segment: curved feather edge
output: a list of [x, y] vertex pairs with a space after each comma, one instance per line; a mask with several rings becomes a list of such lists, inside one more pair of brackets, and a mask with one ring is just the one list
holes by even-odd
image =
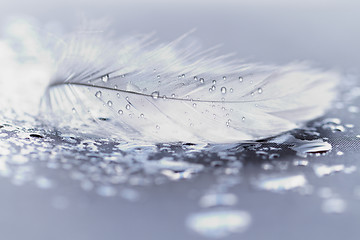
[[268, 138], [301, 126], [305, 122], [321, 116], [331, 105], [336, 96], [336, 87], [341, 76], [336, 71], [326, 71], [314, 68], [305, 63], [294, 63], [282, 66], [241, 63], [228, 60], [229, 56], [216, 56], [216, 49], [202, 51], [194, 41], [185, 41], [187, 34], [168, 44], [155, 44], [149, 35], [133, 36], [117, 40], [102, 34], [90, 32], [81, 32], [70, 36], [59, 49], [57, 69], [42, 100], [42, 115], [54, 126], [66, 130], [103, 137], [108, 137], [128, 141], [151, 142], [231, 143]]

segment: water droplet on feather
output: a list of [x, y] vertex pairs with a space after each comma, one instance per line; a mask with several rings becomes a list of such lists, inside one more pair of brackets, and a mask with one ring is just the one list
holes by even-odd
[[109, 75], [105, 75], [101, 77], [101, 80], [106, 83], [106, 81], [107, 83], [109, 79]]
[[153, 93], [152, 91], [151, 97], [154, 99], [158, 99], [159, 97], [159, 92], [158, 91], [154, 91]]
[[95, 94], [95, 95], [97, 98], [101, 98], [102, 94], [102, 92], [101, 91], [97, 91]]

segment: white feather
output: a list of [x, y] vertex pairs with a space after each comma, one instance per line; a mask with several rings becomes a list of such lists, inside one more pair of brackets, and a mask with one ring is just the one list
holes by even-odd
[[[256, 64], [241, 64], [228, 61], [226, 56], [215, 56], [214, 50], [203, 52], [192, 42], [185, 44], [186, 35], [171, 43], [157, 45], [151, 42], [149, 36], [136, 36], [115, 41], [98, 33], [81, 32], [71, 37], [61, 47], [57, 71], [48, 88], [43, 103], [44, 113], [52, 112], [51, 119], [57, 127], [75, 129], [83, 133], [111, 137], [128, 141], [159, 142], [193, 142], [226, 143], [267, 138], [295, 128], [307, 121], [322, 116], [335, 97], [335, 89], [340, 77], [336, 72], [315, 69], [303, 63], [296, 63], [283, 66], [268, 66]], [[82, 121], [75, 122], [76, 118]]]

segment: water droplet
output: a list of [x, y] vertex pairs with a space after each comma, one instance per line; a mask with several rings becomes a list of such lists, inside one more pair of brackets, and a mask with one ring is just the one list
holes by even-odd
[[123, 110], [119, 110], [118, 113], [118, 114], [122, 115], [123, 114]]
[[72, 108], [72, 112], [75, 113], [76, 113], [76, 109], [74, 108]]
[[175, 98], [175, 94], [172, 94], [171, 97], [174, 98]]
[[300, 160], [294, 160], [293, 165], [296, 166], [308, 166], [309, 162], [310, 161], [302, 159]]
[[161, 76], [159, 75], [157, 75], [158, 80]]
[[226, 80], [226, 76], [223, 76], [223, 80]]
[[144, 114], [142, 112], [140, 115], [140, 118], [144, 118]]
[[186, 221], [186, 225], [191, 229], [201, 235], [206, 237], [213, 238], [222, 238], [227, 236], [233, 233], [245, 231], [251, 224], [251, 215], [245, 211], [241, 211], [235, 210], [236, 211], [226, 210], [220, 211], [214, 211], [198, 213], [191, 214]]
[[259, 178], [255, 183], [256, 186], [261, 189], [276, 192], [280, 192], [300, 187], [304, 187], [307, 183], [307, 181], [304, 175], [302, 174], [298, 174], [300, 175], [288, 176], [272, 176], [264, 175]]
[[239, 82], [243, 82], [243, 77], [240, 76], [239, 78]]
[[358, 113], [359, 111], [359, 107], [355, 106], [349, 106], [348, 109], [349, 112], [352, 113]]
[[258, 88], [258, 92], [260, 95], [263, 91], [262, 88]]
[[198, 80], [197, 76], [194, 76], [194, 80], [197, 81]]
[[345, 166], [342, 164], [333, 165], [329, 166], [324, 164], [317, 164], [313, 166], [313, 169], [315, 173], [318, 177], [321, 177], [329, 175], [336, 172], [340, 172], [345, 170]]
[[216, 80], [213, 80], [212, 83], [214, 86], [216, 84]]
[[139, 200], [140, 196], [139, 192], [133, 189], [130, 189], [126, 188], [128, 189], [124, 189], [120, 192], [120, 196], [125, 199], [129, 201], [133, 201], [132, 202]]
[[245, 117], [242, 117], [242, 121], [245, 121]]
[[331, 198], [324, 200], [324, 201], [321, 208], [322, 208], [323, 212], [328, 213], [333, 213], [338, 214], [342, 213], [346, 210], [347, 206], [346, 201], [340, 198]]
[[158, 125], [156, 125], [156, 129], [160, 129], [160, 126]]
[[236, 204], [237, 203], [237, 199], [236, 195], [229, 193], [217, 193], [219, 194], [213, 193], [215, 194], [208, 194], [203, 196], [199, 201], [199, 205], [204, 208], [206, 208], [218, 206], [232, 206]]
[[97, 98], [101, 98], [102, 94], [102, 92], [101, 91], [97, 91], [95, 94], [95, 95]]
[[103, 76], [102, 75], [101, 80], [104, 82], [108, 82], [109, 79], [109, 75], [108, 74]]
[[131, 106], [129, 105], [131, 104], [127, 104], [126, 107], [127, 110], [129, 110]]
[[120, 97], [120, 93], [118, 93], [116, 94], [119, 99]]
[[221, 87], [221, 92], [222, 94], [226, 94], [227, 90], [226, 87]]
[[198, 105], [195, 103], [192, 104], [194, 108], [195, 107]]
[[158, 91], [153, 91], [155, 92], [152, 92], [151, 96], [154, 100], [155, 99], [159, 98], [159, 92]]
[[305, 157], [309, 154], [320, 154], [329, 152], [332, 148], [331, 144], [330, 144], [327, 142], [325, 142], [321, 139], [313, 140], [309, 141], [305, 140], [295, 140], [294, 138], [295, 144], [296, 145], [290, 148], [297, 152], [297, 154], [298, 156]]
[[204, 81], [204, 78], [200, 78], [199, 82], [200, 80], [200, 84], [201, 82], [203, 85]]
[[101, 186], [97, 188], [97, 193], [102, 196], [105, 197], [110, 197], [115, 196], [117, 192], [115, 188], [111, 186]]
[[110, 108], [113, 104], [112, 101], [109, 100], [107, 103], [107, 104]]
[[211, 87], [212, 91], [215, 91], [216, 90], [216, 86], [214, 85]]
[[230, 88], [230, 93], [233, 93], [233, 88]]
[[119, 87], [116, 85], [114, 85], [114, 88], [117, 89]]
[[44, 177], [40, 177], [36, 179], [36, 184], [39, 188], [44, 189], [48, 189], [52, 187], [53, 185], [52, 181], [49, 179]]
[[317, 194], [319, 197], [325, 199], [330, 198], [334, 196], [333, 190], [331, 188], [327, 187], [322, 187], [318, 190]]
[[344, 154], [344, 152], [340, 151], [339, 150], [336, 154], [339, 156], [345, 155]]
[[251, 92], [251, 96], [254, 96], [254, 92]]
[[182, 74], [181, 77], [184, 78], [185, 78], [185, 74]]

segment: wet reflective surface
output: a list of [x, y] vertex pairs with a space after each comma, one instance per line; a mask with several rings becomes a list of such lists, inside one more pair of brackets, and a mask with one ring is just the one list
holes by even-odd
[[[2, 225], [4, 234], [11, 235], [10, 225], [17, 224], [28, 233], [41, 238], [41, 233], [35, 233], [35, 224], [41, 226], [43, 235], [59, 231], [70, 231], [61, 236], [72, 237], [76, 234], [84, 234], [79, 239], [86, 239], [90, 236], [114, 236], [114, 229], [121, 229], [120, 235], [141, 238], [144, 233], [136, 232], [137, 227], [161, 240], [170, 237], [174, 239], [196, 239], [201, 236], [208, 238], [238, 237], [243, 236], [250, 239], [261, 237], [275, 238], [276, 234], [290, 234], [287, 228], [292, 227], [291, 235], [299, 230], [299, 240], [309, 232], [323, 236], [352, 236], [358, 234], [357, 224], [360, 214], [359, 133], [357, 123], [351, 119], [356, 119], [359, 113], [350, 113], [345, 105], [341, 108], [330, 111], [327, 116], [309, 123], [307, 127], [264, 141], [242, 144], [224, 145], [163, 144], [144, 146], [131, 145], [102, 139], [83, 138], [54, 131], [45, 130], [38, 120], [28, 117], [24, 120], [7, 119], [3, 116], [1, 122], [0, 163], [1, 187], [7, 194], [0, 199], [0, 207], [7, 214]], [[338, 126], [343, 126], [343, 132], [327, 127], [329, 117], [339, 115], [345, 116], [335, 121]], [[104, 219], [111, 220], [106, 233], [102, 231]], [[74, 227], [75, 222], [84, 222], [84, 227]], [[36, 223], [31, 223], [32, 216], [37, 216]], [[355, 99], [352, 104], [356, 105], [359, 100]]]

